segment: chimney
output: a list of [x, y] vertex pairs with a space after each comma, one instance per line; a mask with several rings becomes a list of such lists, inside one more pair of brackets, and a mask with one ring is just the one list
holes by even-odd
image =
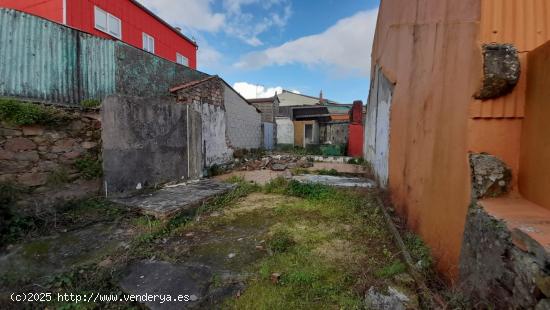
[[323, 97], [323, 93], [321, 89], [319, 97], [319, 103], [322, 104], [323, 104], [324, 100]]

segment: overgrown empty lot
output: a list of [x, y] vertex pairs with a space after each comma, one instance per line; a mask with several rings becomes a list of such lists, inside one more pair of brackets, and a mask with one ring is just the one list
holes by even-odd
[[[193, 215], [183, 215], [164, 222], [123, 210], [112, 213], [110, 217], [101, 216], [105, 211], [121, 207], [106, 203], [95, 207], [85, 204], [78, 216], [90, 219], [97, 215], [97, 221], [90, 221], [88, 226], [53, 233], [49, 236], [29, 241], [22, 241], [11, 247], [12, 258], [2, 258], [4, 267], [23, 256], [29, 266], [16, 265], [23, 270], [36, 270], [32, 277], [19, 277], [13, 273], [4, 273], [2, 279], [4, 287], [10, 290], [86, 293], [122, 293], [130, 269], [140, 263], [161, 262], [175, 268], [182, 266], [197, 266], [209, 272], [202, 272], [197, 280], [202, 286], [201, 299], [184, 306], [196, 308], [273, 309], [359, 309], [368, 308], [365, 298], [369, 291], [380, 297], [391, 293], [401, 296], [404, 305], [409, 308], [419, 307], [414, 280], [410, 277], [387, 228], [377, 202], [375, 190], [338, 189], [321, 185], [305, 184], [278, 178], [262, 187], [233, 177], [230, 181], [237, 184], [236, 189], [205, 204]], [[91, 233], [78, 235], [84, 238], [92, 238], [92, 244], [101, 244], [94, 229], [112, 229], [114, 223], [117, 229], [109, 232], [113, 240], [96, 250], [75, 254], [78, 259], [68, 261], [66, 265], [53, 268], [33, 268], [45, 261], [44, 257], [55, 258], [59, 251], [71, 251], [55, 244], [67, 239], [67, 233], [74, 235], [92, 229]], [[81, 303], [77, 305], [51, 301], [50, 308], [77, 309], [110, 308], [115, 309], [143, 307], [140, 303]], [[22, 248], [19, 254], [13, 256], [13, 248]]]

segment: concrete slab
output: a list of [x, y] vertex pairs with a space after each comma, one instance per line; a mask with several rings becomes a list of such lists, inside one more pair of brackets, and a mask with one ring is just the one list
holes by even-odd
[[166, 219], [178, 214], [192, 211], [206, 201], [214, 197], [225, 193], [235, 188], [235, 185], [214, 180], [208, 179], [191, 183], [179, 184], [165, 187], [153, 193], [142, 194], [130, 197], [112, 199], [112, 201], [127, 206], [139, 208], [143, 213], [148, 214], [160, 219]]
[[212, 282], [212, 273], [208, 267], [200, 265], [195, 266], [177, 265], [162, 261], [139, 261], [127, 267], [124, 273], [125, 274], [119, 284], [122, 289], [127, 293], [140, 296], [153, 295], [160, 296], [156, 300], [145, 298], [139, 301], [146, 305], [151, 309], [186, 309], [195, 308], [205, 299], [209, 287]]
[[365, 178], [349, 177], [332, 176], [320, 175], [304, 174], [306, 175], [298, 175], [293, 177], [292, 179], [303, 183], [316, 183], [330, 186], [341, 187], [351, 187], [370, 188], [374, 188], [376, 185], [374, 181]]

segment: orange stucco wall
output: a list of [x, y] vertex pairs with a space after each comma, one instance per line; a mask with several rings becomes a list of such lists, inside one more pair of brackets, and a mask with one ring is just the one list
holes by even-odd
[[409, 226], [420, 234], [429, 245], [441, 271], [451, 279], [456, 276], [465, 220], [470, 199], [469, 170], [467, 153], [468, 145], [467, 137], [469, 108], [468, 104], [478, 85], [481, 73], [481, 52], [478, 42], [480, 11], [480, 0], [416, 0], [382, 0], [373, 50], [373, 65], [378, 64], [386, 76], [395, 83], [391, 112], [389, 167], [389, 186], [396, 209], [406, 218]]
[[[531, 76], [531, 57], [527, 57], [529, 52], [550, 38], [550, 7], [545, 0], [382, 0], [373, 47], [372, 66], [379, 65], [385, 76], [395, 83], [390, 119], [389, 170], [389, 184], [392, 200], [400, 214], [407, 219], [408, 226], [419, 233], [430, 246], [439, 270], [451, 280], [456, 278], [466, 216], [470, 201], [470, 172], [468, 157], [469, 152], [487, 152], [504, 160], [513, 169], [513, 190], [521, 188], [521, 192], [548, 205], [550, 198], [544, 196], [544, 189], [548, 189], [550, 171], [544, 166], [533, 179], [534, 163], [542, 160], [541, 156], [548, 156], [546, 145], [540, 142], [542, 135], [550, 130], [549, 124], [536, 135], [525, 137], [527, 130], [534, 131], [535, 123], [542, 122], [541, 115], [550, 111], [530, 106], [526, 109], [526, 92], [534, 86], [528, 80]], [[520, 80], [512, 93], [496, 99], [483, 101], [473, 99], [473, 95], [480, 86], [482, 78], [482, 43], [512, 43], [518, 48], [522, 69]], [[529, 125], [522, 123], [526, 113], [539, 114]], [[539, 152], [535, 157], [528, 145], [534, 145]], [[542, 96], [550, 98], [550, 90]], [[539, 72], [549, 72], [550, 66]]]
[[512, 170], [514, 191], [518, 191], [518, 178], [520, 174], [520, 149], [523, 143], [522, 126], [525, 110], [528, 81], [532, 66], [529, 61], [528, 53], [550, 39], [550, 27], [547, 21], [550, 17], [550, 7], [546, 0], [481, 0], [480, 44], [484, 42], [511, 43], [518, 49], [521, 65], [521, 73], [520, 80], [512, 93], [496, 99], [484, 101], [471, 99], [470, 108], [469, 133], [469, 150], [473, 152], [486, 152], [496, 156], [505, 161]]
[[529, 60], [525, 118], [523, 124], [521, 148], [519, 183], [519, 188], [522, 195], [526, 198], [550, 210], [550, 140], [549, 136], [550, 130], [550, 41], [544, 45], [529, 53]]

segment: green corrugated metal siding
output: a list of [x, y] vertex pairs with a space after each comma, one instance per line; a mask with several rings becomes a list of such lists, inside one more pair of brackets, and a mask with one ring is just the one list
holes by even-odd
[[86, 99], [102, 99], [104, 96], [115, 92], [115, 75], [116, 71], [115, 42], [95, 37], [61, 25], [30, 15], [18, 11], [7, 9], [0, 9], [0, 96], [28, 98], [42, 101], [69, 104], [77, 104]]

